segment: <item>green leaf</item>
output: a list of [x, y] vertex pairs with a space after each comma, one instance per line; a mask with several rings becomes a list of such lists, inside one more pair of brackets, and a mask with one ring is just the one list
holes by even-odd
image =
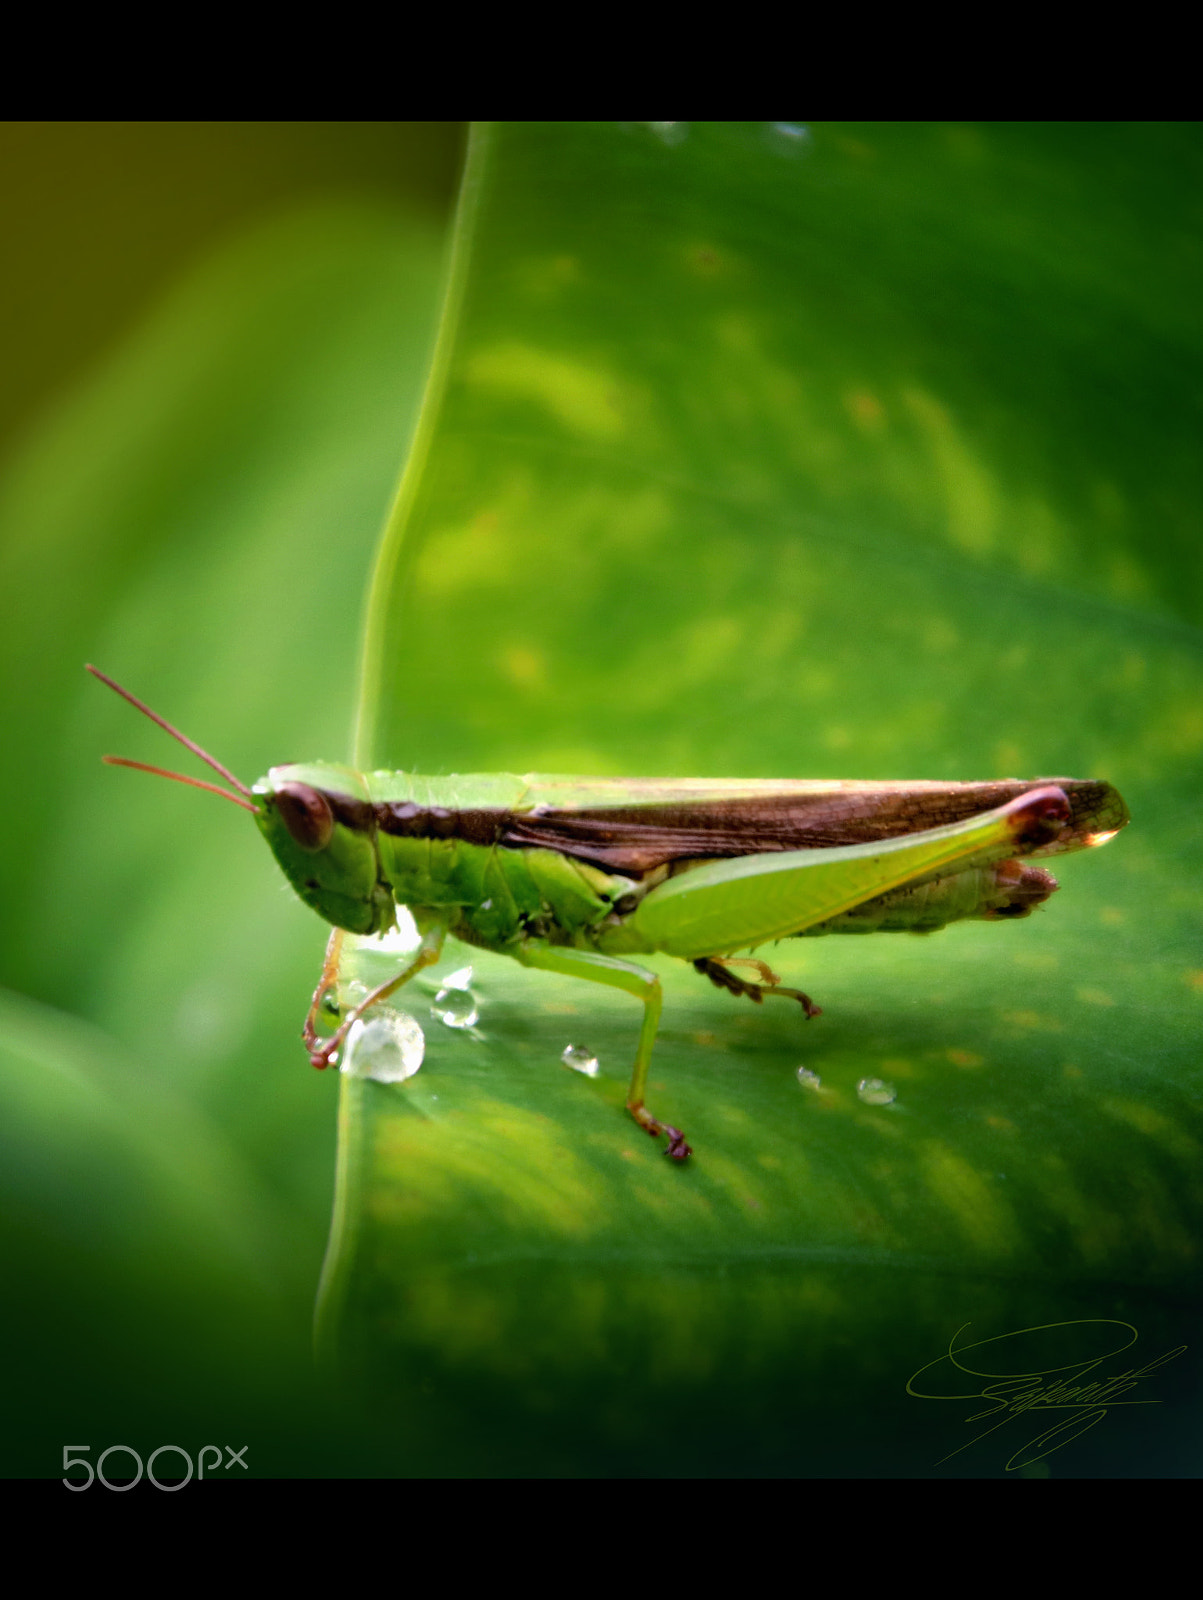
[[[371, 593], [357, 753], [360, 764], [420, 771], [959, 779], [1066, 774], [1112, 779], [1130, 801], [1134, 826], [1105, 850], [1058, 865], [1063, 891], [1030, 922], [953, 928], [935, 937], [788, 941], [765, 955], [825, 1008], [808, 1026], [793, 1006], [738, 1007], [683, 966], [656, 960], [667, 994], [649, 1101], [695, 1145], [688, 1167], [671, 1165], [621, 1110], [640, 1017], [631, 1001], [460, 948], [442, 970], [471, 961], [482, 1010], [475, 1034], [430, 1022], [427, 993], [408, 992], [429, 1037], [422, 1072], [400, 1085], [344, 1078], [339, 1200], [322, 1327], [422, 1471], [546, 1474], [1004, 1474], [1132, 1475], [1191, 1471], [1197, 1415], [1180, 1395], [1191, 1353], [1140, 1379], [1140, 1409], [1066, 1412], [967, 1424], [990, 1377], [933, 1368], [936, 1401], [906, 1393], [910, 1377], [960, 1343], [999, 1338], [980, 1370], [1113, 1378], [1186, 1344], [1198, 1304], [1202, 1164], [1197, 1037], [1203, 996], [1197, 810], [1201, 773], [1197, 235], [1184, 202], [1199, 178], [1201, 142], [1192, 128], [535, 124], [479, 131], [470, 156], [435, 373]], [[596, 1080], [560, 1064], [570, 1043], [597, 1055]]]

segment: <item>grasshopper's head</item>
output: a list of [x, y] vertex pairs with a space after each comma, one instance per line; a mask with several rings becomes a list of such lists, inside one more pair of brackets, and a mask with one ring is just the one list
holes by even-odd
[[253, 814], [286, 876], [302, 900], [332, 925], [360, 934], [382, 933], [394, 924], [395, 908], [392, 892], [381, 879], [376, 843], [376, 818], [361, 776], [346, 767], [322, 764], [291, 765], [274, 768], [252, 791], [214, 757], [104, 673], [90, 665], [86, 669], [211, 767], [229, 784], [229, 788], [122, 757], [105, 756], [105, 762], [149, 772], [215, 793]]
[[362, 776], [348, 768], [321, 762], [274, 767], [252, 790], [258, 805], [257, 821], [278, 862], [299, 897], [332, 925], [363, 935], [383, 932], [394, 924], [395, 906], [391, 891], [381, 880], [377, 851], [375, 811], [365, 791]]

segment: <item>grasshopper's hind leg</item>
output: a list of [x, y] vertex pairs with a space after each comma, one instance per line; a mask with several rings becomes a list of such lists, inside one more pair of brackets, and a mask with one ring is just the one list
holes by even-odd
[[[737, 996], [745, 996], [759, 1005], [765, 996], [796, 999], [801, 1005], [808, 1020], [821, 1014], [821, 1009], [802, 991], [781, 985], [778, 976], [762, 961], [744, 958], [721, 961], [713, 958], [700, 958], [693, 961], [694, 968], [717, 986]], [[742, 979], [729, 970], [732, 965], [750, 966], [758, 971], [762, 981], [757, 983]]]
[[593, 952], [548, 945], [530, 939], [513, 952], [524, 965], [557, 972], [622, 989], [644, 1002], [644, 1015], [626, 1108], [643, 1129], [654, 1137], [664, 1134], [668, 1141], [664, 1154], [683, 1162], [692, 1152], [681, 1131], [658, 1120], [644, 1104], [648, 1072], [662, 1006], [662, 992], [659, 980], [654, 974], [632, 963]]

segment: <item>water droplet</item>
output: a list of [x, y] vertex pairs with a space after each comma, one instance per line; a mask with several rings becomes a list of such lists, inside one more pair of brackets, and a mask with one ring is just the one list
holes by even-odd
[[561, 1061], [570, 1068], [592, 1078], [598, 1077], [600, 1071], [599, 1061], [591, 1052], [580, 1046], [570, 1045], [562, 1052]]
[[804, 1066], [799, 1066], [796, 1073], [799, 1084], [812, 1090], [818, 1090], [822, 1084], [819, 1075]]
[[878, 1106], [891, 1104], [897, 1098], [897, 1091], [894, 1085], [875, 1077], [861, 1079], [857, 1086], [858, 1098], [864, 1103]]
[[493, 901], [491, 898], [481, 903], [480, 909], [485, 911], [493, 909]]
[[[479, 1017], [478, 1001], [468, 987], [450, 986], [446, 981], [436, 994], [431, 1010], [432, 1016], [450, 1028], [464, 1030], [473, 1028]], [[467, 972], [470, 978], [471, 971], [468, 967]]]
[[340, 1071], [384, 1083], [399, 1083], [414, 1075], [420, 1069], [424, 1057], [425, 1041], [421, 1028], [414, 1017], [385, 1005], [379, 1005], [353, 1025], [348, 1034], [340, 1065]]
[[789, 122], [774, 122], [767, 125], [767, 136], [769, 145], [776, 153], [784, 155], [797, 155], [805, 153], [810, 147], [813, 141], [813, 136], [810, 128], [804, 124]]

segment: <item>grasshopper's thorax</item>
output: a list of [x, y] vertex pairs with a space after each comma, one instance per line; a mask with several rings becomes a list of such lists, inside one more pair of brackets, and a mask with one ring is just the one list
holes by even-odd
[[577, 943], [592, 945], [592, 931], [612, 914], [616, 899], [628, 891], [630, 882], [544, 848], [512, 849], [456, 837], [442, 838], [380, 835], [382, 867], [398, 900], [412, 907], [452, 908], [451, 932], [463, 940], [490, 949], [503, 949], [530, 937], [556, 944]]

